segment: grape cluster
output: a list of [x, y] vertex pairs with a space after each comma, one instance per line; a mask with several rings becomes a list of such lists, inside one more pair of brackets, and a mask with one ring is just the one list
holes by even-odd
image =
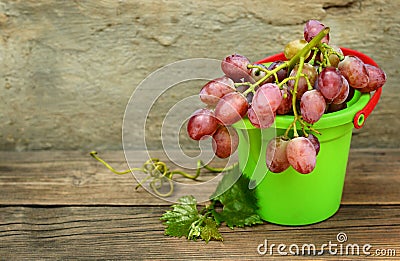
[[300, 173], [305, 174], [309, 173], [315, 168], [317, 156], [321, 147], [317, 137], [319, 132], [312, 127], [325, 113], [337, 111], [347, 107], [346, 102], [351, 99], [355, 89], [363, 93], [375, 91], [386, 83], [386, 76], [383, 70], [378, 67], [363, 63], [357, 56], [344, 56], [342, 50], [338, 47], [329, 43], [329, 28], [316, 20], [309, 20], [304, 27], [304, 39], [298, 39], [288, 43], [285, 47], [283, 52], [287, 60], [263, 64], [252, 63], [247, 57], [239, 54], [233, 54], [226, 57], [222, 60], [221, 66], [224, 76], [210, 81], [203, 86], [200, 92], [200, 100], [206, 104], [205, 108], [197, 110], [188, 121], [187, 130], [190, 137], [195, 140], [204, 139], [208, 137], [213, 137], [212, 147], [216, 155], [221, 158], [229, 157], [238, 147], [238, 133], [230, 126], [246, 116], [254, 127], [262, 129], [271, 127], [277, 115], [289, 114], [294, 116], [293, 122], [287, 129], [284, 135], [270, 140], [267, 146], [266, 157], [266, 163], [270, 171], [277, 173], [284, 171], [291, 166]]

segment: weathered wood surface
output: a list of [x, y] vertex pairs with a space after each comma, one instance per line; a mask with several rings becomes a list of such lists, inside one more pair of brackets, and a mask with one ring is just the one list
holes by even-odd
[[[287, 0], [283, 1], [263, 0], [188, 1], [183, 4], [181, 0], [162, 1], [150, 0], [134, 0], [120, 1], [110, 0], [64, 1], [36, 0], [16, 1], [2, 0], [0, 4], [0, 127], [0, 150], [30, 150], [121, 149], [121, 127], [123, 115], [130, 96], [140, 82], [157, 69], [174, 62], [195, 57], [220, 59], [234, 52], [240, 53], [255, 61], [274, 53], [281, 52], [287, 42], [302, 37], [303, 23], [309, 19], [318, 19], [332, 28], [330, 42], [367, 53], [387, 72], [388, 80], [380, 103], [352, 144], [358, 147], [400, 148], [400, 139], [396, 138], [400, 123], [398, 114], [400, 108], [398, 87], [400, 82], [398, 70], [400, 66], [400, 18], [398, 14], [400, 0], [321, 0], [307, 1]], [[196, 94], [202, 86], [198, 81], [177, 90], [173, 96], [164, 95], [150, 118], [149, 137], [156, 137], [159, 132], [159, 125], [169, 108], [182, 98]], [[150, 138], [148, 143], [154, 148], [161, 149], [159, 140]], [[172, 73], [169, 78], [177, 76]], [[155, 84], [163, 84], [161, 80]]]
[[[0, 204], [9, 205], [23, 205], [27, 204], [44, 205], [139, 205], [165, 205], [170, 203], [153, 196], [142, 189], [134, 190], [137, 183], [134, 177], [129, 174], [120, 176], [112, 173], [100, 163], [91, 158], [87, 152], [43, 152], [0, 152], [0, 186], [2, 192], [0, 196]], [[400, 149], [353, 149], [350, 153], [342, 203], [347, 204], [400, 204]], [[122, 151], [106, 151], [98, 154], [116, 168], [122, 170], [128, 168]], [[138, 152], [136, 165], [131, 167], [140, 167], [147, 158], [147, 154]], [[157, 156], [163, 156], [158, 150], [151, 154]]]
[[[313, 244], [319, 249], [322, 244], [337, 243], [336, 237], [338, 233], [345, 232], [348, 238], [345, 244], [371, 245], [370, 253], [374, 254], [376, 250], [395, 250], [397, 255], [392, 260], [399, 259], [400, 249], [400, 149], [352, 149], [350, 155], [342, 205], [339, 211], [327, 221], [305, 227], [285, 227], [267, 223], [249, 228], [231, 230], [225, 227], [220, 228], [225, 242], [190, 242], [184, 239], [171, 238], [163, 235], [163, 226], [159, 219], [163, 212], [169, 209], [170, 203], [156, 198], [142, 190], [134, 191], [135, 181], [130, 175], [119, 176], [112, 174], [85, 152], [0, 152], [0, 259], [11, 260], [54, 259], [58, 260], [73, 259], [97, 260], [102, 259], [144, 260], [181, 259], [225, 260], [240, 259], [250, 260], [271, 259], [269, 253], [260, 257], [256, 248], [267, 239], [269, 244], [282, 244], [291, 245]], [[120, 151], [107, 151], [99, 154], [117, 168], [125, 169], [124, 154]], [[327, 251], [321, 256], [317, 256], [320, 260], [333, 259], [363, 260], [366, 258], [361, 251], [360, 256], [332, 255]], [[274, 257], [281, 258], [278, 253], [275, 246]], [[142, 164], [140, 156], [138, 152], [138, 164]], [[307, 256], [299, 259], [309, 259], [311, 256]], [[374, 259], [381, 259], [375, 255]]]
[[[234, 259], [249, 260], [272, 259], [268, 252], [264, 257], [258, 254], [257, 247], [267, 239], [269, 244], [286, 244], [288, 248], [292, 243], [301, 246], [305, 244], [314, 244], [318, 249], [322, 244], [337, 243], [336, 235], [341, 232], [346, 233], [348, 240], [343, 244], [358, 244], [361, 248], [365, 244], [373, 245], [369, 252], [373, 253], [378, 249], [395, 249], [397, 253], [397, 261], [400, 254], [400, 206], [396, 205], [389, 206], [343, 206], [336, 215], [327, 221], [318, 224], [302, 227], [284, 227], [266, 223], [258, 226], [242, 229], [231, 230], [225, 226], [221, 230], [224, 242], [190, 242], [182, 238], [174, 238], [163, 236], [163, 226], [158, 219], [168, 207], [142, 206], [130, 207], [103, 207], [97, 206], [65, 207], [19, 207], [13, 206], [1, 208], [0, 241], [0, 252], [2, 260], [27, 259], [55, 259], [59, 260], [72, 259], [96, 260], [100, 259], [125, 260], [230, 260]], [[330, 255], [327, 251], [321, 256], [315, 256], [321, 260], [332, 259], [365, 260], [366, 256], [360, 251], [360, 256], [352, 255]], [[278, 254], [276, 247], [273, 249], [274, 257], [281, 258]], [[310, 255], [302, 259], [309, 260]]]

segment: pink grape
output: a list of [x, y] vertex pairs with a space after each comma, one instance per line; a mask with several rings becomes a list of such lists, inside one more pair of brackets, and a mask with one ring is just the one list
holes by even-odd
[[268, 128], [274, 123], [276, 114], [275, 111], [279, 106], [282, 100], [282, 96], [281, 92], [279, 88], [276, 84], [272, 83], [267, 83], [258, 88], [254, 96], [252, 101], [252, 105], [248, 113], [248, 117], [250, 121], [253, 125], [258, 128]]
[[325, 111], [326, 107], [326, 103], [324, 98], [320, 91], [316, 90], [313, 90], [305, 92], [301, 99], [300, 104], [301, 115], [302, 115], [304, 120], [308, 123], [312, 124], [316, 122], [321, 118]]
[[238, 92], [233, 92], [225, 95], [220, 99], [216, 106], [215, 111], [215, 115], [217, 119], [221, 122], [226, 125], [230, 125], [240, 120], [247, 112], [249, 104], [245, 96]]
[[258, 88], [253, 98], [252, 105], [253, 109], [258, 112], [260, 112], [265, 109], [267, 110], [271, 110], [274, 112], [277, 110], [281, 103], [282, 99], [282, 94], [277, 84], [273, 83], [266, 83]]
[[281, 88], [282, 100], [277, 110], [276, 109], [276, 114], [283, 115], [289, 113], [292, 109], [292, 94], [287, 90], [287, 86], [285, 85]]
[[343, 84], [341, 75], [339, 71], [334, 67], [325, 67], [321, 72], [318, 77], [318, 81], [317, 88], [321, 93], [327, 100], [329, 102], [330, 102], [339, 95], [341, 88]]
[[249, 59], [246, 57], [242, 55], [238, 54], [233, 54], [226, 57], [225, 57], [221, 64], [221, 68], [225, 75], [232, 79], [233, 81], [238, 82], [240, 82], [243, 77], [245, 81], [248, 81], [250, 77], [251, 70], [247, 67], [250, 63]]
[[[315, 67], [307, 63], [305, 63], [303, 67], [302, 73], [305, 74], [308, 78], [312, 87], [314, 86], [317, 79], [318, 75], [317, 71]], [[308, 90], [308, 85], [306, 80], [302, 75], [299, 79], [297, 90], [297, 94], [296, 96], [297, 100], [300, 100], [302, 95]], [[289, 80], [287, 84], [288, 86], [288, 90], [290, 91], [294, 90], [295, 80]], [[297, 73], [298, 69], [298, 65], [296, 65], [292, 70], [290, 74], [290, 77], [295, 77]]]
[[276, 114], [270, 110], [264, 110], [260, 112], [255, 112], [251, 106], [248, 111], [248, 117], [253, 126], [260, 129], [269, 128], [273, 124], [275, 120]]
[[213, 135], [212, 146], [214, 153], [220, 158], [226, 158], [233, 154], [236, 150], [238, 146], [239, 140], [238, 135], [235, 129], [231, 127], [221, 126], [219, 126], [219, 127]]
[[344, 76], [340, 76], [342, 77], [342, 85], [340, 89], [340, 91], [337, 97], [333, 99], [332, 103], [336, 104], [340, 104], [346, 101], [347, 97], [348, 97], [350, 88], [348, 82]]
[[203, 86], [200, 92], [200, 97], [201, 101], [208, 105], [214, 106], [218, 103], [219, 99], [223, 97], [225, 94], [236, 91], [235, 90], [234, 81], [226, 76], [222, 76], [224, 77], [217, 78], [208, 82], [208, 83]]
[[[307, 21], [304, 27], [304, 39], [308, 42], [310, 42], [318, 33], [322, 31], [325, 27], [322, 23], [317, 20], [310, 20], [308, 21]], [[328, 34], [320, 41], [323, 43], [329, 43], [329, 34]]]
[[380, 68], [372, 65], [366, 64], [365, 63], [365, 67], [367, 71], [369, 78], [369, 82], [367, 86], [359, 90], [364, 93], [367, 92], [371, 92], [376, 90], [384, 85], [386, 81], [386, 75], [384, 71]]
[[354, 56], [345, 56], [344, 60], [342, 61], [338, 64], [338, 68], [340, 72], [347, 80], [350, 86], [357, 89], [361, 89], [367, 87], [369, 82], [369, 78], [367, 69], [366, 68], [364, 63], [358, 57]]
[[284, 140], [284, 139], [280, 137], [276, 137], [276, 138], [270, 140], [267, 146], [266, 155], [266, 163], [269, 170], [275, 173], [279, 173], [282, 172], [288, 168], [289, 168], [290, 164], [287, 158], [286, 151], [287, 146], [289, 142], [288, 140]]
[[315, 167], [316, 163], [316, 151], [314, 146], [310, 140], [304, 137], [298, 137], [289, 141], [289, 142], [286, 148], [286, 152], [288, 161], [293, 168], [297, 171], [302, 174], [307, 174], [313, 171]]
[[314, 146], [314, 147], [316, 151], [316, 154], [317, 156], [320, 150], [320, 143], [317, 137], [314, 135], [310, 133], [310, 135], [309, 133], [307, 139], [309, 139]]
[[205, 109], [200, 109], [194, 112], [190, 118], [187, 125], [187, 130], [189, 137], [190, 137], [194, 140], [199, 140], [213, 134], [216, 130], [218, 126], [218, 122], [214, 114], [214, 112], [208, 109], [204, 108]]

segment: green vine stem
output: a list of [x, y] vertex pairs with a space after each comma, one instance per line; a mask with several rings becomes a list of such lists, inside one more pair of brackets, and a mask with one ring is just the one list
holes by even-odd
[[298, 85], [301, 75], [304, 64], [304, 56], [300, 56], [300, 60], [298, 70], [296, 76], [294, 87], [292, 93], [292, 104], [294, 116], [293, 125], [294, 136], [295, 138], [299, 136], [297, 131], [296, 124], [296, 123], [299, 118], [299, 117], [296, 106], [297, 94]]
[[140, 171], [143, 169], [141, 168], [136, 168], [130, 169], [123, 171], [118, 171], [116, 170], [106, 162], [104, 160], [97, 156], [98, 153], [95, 151], [91, 151], [90, 154], [91, 156], [100, 162], [111, 171], [116, 174], [121, 175], [123, 175], [129, 173], [133, 171]]
[[[220, 173], [228, 171], [234, 168], [237, 163], [230, 166], [226, 168], [214, 168], [204, 164], [200, 159], [197, 163], [196, 173], [193, 175], [180, 170], [176, 170], [170, 171], [165, 163], [156, 158], [151, 158], [145, 162], [141, 168], [132, 168], [122, 171], [117, 171], [109, 164], [104, 160], [98, 156], [96, 151], [91, 151], [90, 154], [92, 157], [101, 163], [111, 171], [116, 174], [121, 175], [130, 173], [136, 171], [142, 172], [148, 175], [134, 188], [137, 189], [142, 186], [145, 182], [151, 179], [149, 184], [151, 189], [160, 197], [167, 197], [172, 195], [174, 190], [173, 177], [175, 175], [180, 175], [187, 179], [196, 180], [201, 173], [201, 169], [205, 169], [213, 173]], [[168, 192], [162, 193], [159, 189], [163, 187], [164, 182], [168, 182], [170, 188]]]
[[[256, 68], [266, 73], [266, 75], [254, 83], [247, 82], [245, 83], [236, 83], [235, 86], [246, 85], [250, 87], [242, 93], [245, 97], [249, 92], [254, 92], [256, 87], [267, 79], [271, 76], [274, 75], [275, 78], [277, 78], [277, 72], [287, 67], [289, 71], [299, 62], [301, 57], [305, 59], [306, 55], [318, 46], [318, 49], [323, 48], [330, 47], [327, 45], [321, 45], [321, 41], [329, 32], [331, 28], [327, 27], [323, 30], [316, 36], [307, 44], [293, 57], [290, 60], [283, 63], [277, 67], [272, 70], [268, 70], [265, 68], [257, 64], [249, 65], [248, 68]], [[333, 48], [328, 48], [331, 49]]]

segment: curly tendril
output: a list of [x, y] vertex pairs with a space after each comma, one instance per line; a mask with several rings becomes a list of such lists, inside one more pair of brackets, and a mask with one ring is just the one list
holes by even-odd
[[[157, 158], [151, 158], [145, 162], [141, 168], [133, 168], [122, 171], [118, 171], [114, 169], [111, 165], [98, 156], [96, 151], [91, 151], [90, 154], [92, 157], [101, 163], [111, 171], [116, 174], [119, 175], [127, 174], [135, 171], [139, 171], [144, 173], [148, 175], [135, 187], [136, 191], [143, 183], [151, 179], [149, 184], [151, 189], [160, 197], [168, 197], [172, 195], [174, 190], [173, 177], [175, 175], [180, 175], [185, 178], [193, 180], [197, 180], [203, 168], [213, 173], [220, 173], [228, 171], [232, 169], [237, 163], [230, 166], [226, 168], [214, 168], [204, 164], [200, 159], [197, 163], [196, 173], [193, 175], [180, 170], [176, 170], [170, 171], [166, 164]], [[163, 186], [166, 181], [169, 185], [169, 191], [165, 193], [159, 191]]]

